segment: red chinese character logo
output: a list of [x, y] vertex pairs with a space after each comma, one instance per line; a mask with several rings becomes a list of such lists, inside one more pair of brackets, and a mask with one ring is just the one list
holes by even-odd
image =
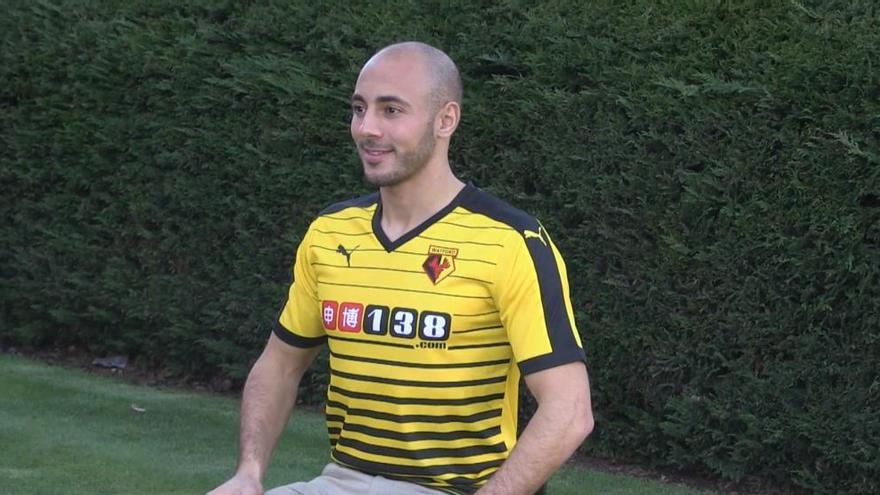
[[361, 323], [363, 316], [364, 308], [363, 304], [345, 302], [340, 305], [339, 310], [340, 315], [338, 328], [342, 331], [349, 332], [361, 332]]
[[324, 328], [327, 330], [334, 330], [337, 328], [338, 310], [338, 303], [335, 301], [324, 300], [322, 304], [322, 317]]

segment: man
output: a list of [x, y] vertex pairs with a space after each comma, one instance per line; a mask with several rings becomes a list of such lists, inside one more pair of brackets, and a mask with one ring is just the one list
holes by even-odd
[[[471, 493], [512, 495], [534, 493], [585, 439], [593, 427], [588, 378], [570, 304], [564, 263], [544, 228], [533, 218], [455, 177], [448, 162], [449, 143], [461, 116], [461, 84], [457, 68], [445, 53], [422, 43], [410, 42], [388, 46], [369, 59], [358, 77], [352, 100], [351, 132], [367, 179], [379, 192], [329, 207], [313, 222], [298, 248], [292, 285], [278, 325], [250, 373], [243, 394], [239, 461], [235, 476], [210, 494], [262, 494], [261, 482], [272, 450], [291, 412], [300, 379], [323, 343], [329, 344], [331, 376], [326, 407], [332, 461], [318, 478], [271, 490], [270, 495]], [[516, 438], [517, 392], [521, 374], [539, 406], [520, 438]]]

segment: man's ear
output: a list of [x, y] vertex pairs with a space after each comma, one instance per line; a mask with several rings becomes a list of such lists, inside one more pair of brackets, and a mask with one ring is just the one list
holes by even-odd
[[461, 109], [459, 104], [455, 102], [446, 102], [437, 113], [435, 121], [435, 133], [437, 138], [450, 138], [457, 128], [460, 121], [461, 113]]

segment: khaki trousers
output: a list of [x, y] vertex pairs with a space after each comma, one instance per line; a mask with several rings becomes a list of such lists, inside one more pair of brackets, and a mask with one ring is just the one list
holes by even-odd
[[265, 495], [442, 495], [444, 492], [431, 489], [412, 483], [388, 479], [380, 476], [373, 476], [341, 466], [335, 463], [329, 463], [323, 470], [321, 475], [307, 482], [297, 482], [289, 485], [278, 487], [266, 492]]

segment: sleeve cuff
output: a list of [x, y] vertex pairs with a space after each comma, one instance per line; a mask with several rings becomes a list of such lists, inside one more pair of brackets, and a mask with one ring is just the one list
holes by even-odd
[[581, 347], [571, 347], [562, 351], [558, 351], [528, 359], [518, 363], [522, 375], [525, 376], [536, 372], [566, 364], [579, 361], [586, 364], [586, 359], [584, 351]]
[[306, 348], [316, 347], [324, 344], [327, 340], [326, 334], [325, 336], [311, 338], [299, 336], [291, 332], [279, 323], [276, 323], [273, 332], [278, 338], [287, 344], [295, 347]]

